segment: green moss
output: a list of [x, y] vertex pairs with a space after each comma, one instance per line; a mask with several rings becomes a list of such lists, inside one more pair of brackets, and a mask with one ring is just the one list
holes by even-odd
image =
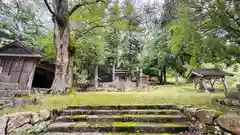
[[[109, 133], [106, 135], [143, 135], [141, 134], [134, 134], [120, 133]], [[162, 134], [143, 134], [146, 135], [173, 135], [168, 133], [164, 133]]]
[[92, 127], [101, 126], [111, 126], [112, 124], [113, 123], [103, 122], [84, 122], [86, 123], [82, 122], [81, 123], [77, 123], [70, 126], [73, 127], [83, 127], [94, 126]]
[[112, 123], [112, 126], [115, 127], [134, 127], [138, 124], [137, 123], [127, 122], [116, 122]]
[[30, 99], [34, 96], [28, 95], [23, 95], [25, 96], [22, 96], [19, 98]]
[[214, 115], [214, 117], [218, 117], [224, 115], [224, 113], [220, 111], [213, 109], [200, 109], [199, 111], [212, 112]]
[[178, 127], [186, 127], [183, 125], [177, 124], [167, 123], [163, 123], [165, 124], [160, 124], [160, 126], [169, 127], [173, 127], [171, 128]]
[[73, 119], [87, 119], [88, 117], [88, 115], [74, 115], [70, 117]]
[[224, 115], [224, 113], [220, 111], [216, 110], [215, 115], [217, 117]]
[[83, 123], [85, 122], [81, 123], [77, 123], [70, 126], [71, 127], [88, 127], [89, 125], [87, 122]]
[[121, 117], [125, 118], [129, 118], [130, 117], [135, 118], [141, 116], [152, 116], [158, 118], [170, 118], [175, 116], [173, 115], [121, 115]]
[[71, 87], [69, 89], [68, 87], [67, 94], [72, 95], [76, 95], [77, 91], [75, 88]]

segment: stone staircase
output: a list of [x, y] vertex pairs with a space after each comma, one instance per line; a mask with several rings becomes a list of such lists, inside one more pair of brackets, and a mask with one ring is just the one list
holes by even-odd
[[114, 135], [135, 134], [133, 135], [141, 134], [159, 134], [163, 133], [173, 134], [177, 134], [189, 131], [188, 119], [182, 115], [180, 108], [174, 105], [120, 105], [116, 106], [69, 106], [63, 109], [60, 114], [55, 120], [48, 128], [48, 132], [43, 135]]

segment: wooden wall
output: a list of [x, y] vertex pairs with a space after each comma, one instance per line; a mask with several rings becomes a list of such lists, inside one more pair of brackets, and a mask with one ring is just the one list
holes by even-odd
[[37, 60], [33, 58], [12, 57], [0, 57], [0, 65], [3, 69], [2, 70], [2, 74], [10, 76], [10, 83], [19, 83], [20, 87], [24, 90], [26, 89], [30, 89], [31, 87]]
[[1, 53], [15, 54], [29, 54], [29, 52], [22, 48], [17, 46], [12, 46], [12, 47], [4, 49], [5, 50], [1, 50]]

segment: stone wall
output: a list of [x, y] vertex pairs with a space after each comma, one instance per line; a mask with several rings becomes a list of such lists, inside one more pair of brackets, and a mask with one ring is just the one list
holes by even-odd
[[15, 135], [19, 134], [18, 131], [23, 129], [24, 131], [31, 130], [32, 130], [34, 126], [38, 125], [39, 123], [48, 121], [55, 116], [56, 112], [55, 114], [56, 111], [52, 110], [52, 111], [45, 110], [41, 110], [41, 111], [37, 113], [35, 112], [26, 112], [16, 113], [8, 115], [7, 115], [0, 117], [0, 135]]
[[182, 109], [184, 115], [188, 117], [191, 121], [191, 127], [195, 128], [206, 134], [219, 135], [239, 135], [240, 133], [240, 116], [236, 114], [225, 114], [219, 111], [211, 109], [206, 109], [196, 108], [186, 107]]
[[0, 82], [0, 89], [3, 90], [18, 90], [19, 88], [19, 87], [18, 83], [12, 83]]
[[10, 76], [5, 75], [1, 74], [0, 75], [0, 82], [10, 82]]

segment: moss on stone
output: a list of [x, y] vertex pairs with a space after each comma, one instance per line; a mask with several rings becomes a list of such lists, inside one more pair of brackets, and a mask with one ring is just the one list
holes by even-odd
[[88, 115], [74, 115], [70, 117], [73, 119], [87, 119], [88, 117]]
[[167, 123], [164, 123], [162, 124], [159, 125], [161, 126], [173, 128], [178, 127], [187, 127], [184, 125], [177, 124]]
[[23, 95], [25, 96], [21, 96], [20, 98], [26, 99], [30, 99], [34, 96], [28, 95]]
[[[136, 134], [132, 133], [134, 134], [124, 133], [109, 133], [106, 135], [143, 135], [141, 134]], [[160, 134], [143, 134], [146, 135], [173, 135], [171, 134], [167, 133], [164, 133]]]
[[112, 126], [115, 127], [134, 127], [138, 124], [137, 123], [129, 122], [116, 122], [112, 123]]
[[69, 127], [88, 127], [89, 125], [87, 122], [85, 123], [79, 123], [73, 124]]

